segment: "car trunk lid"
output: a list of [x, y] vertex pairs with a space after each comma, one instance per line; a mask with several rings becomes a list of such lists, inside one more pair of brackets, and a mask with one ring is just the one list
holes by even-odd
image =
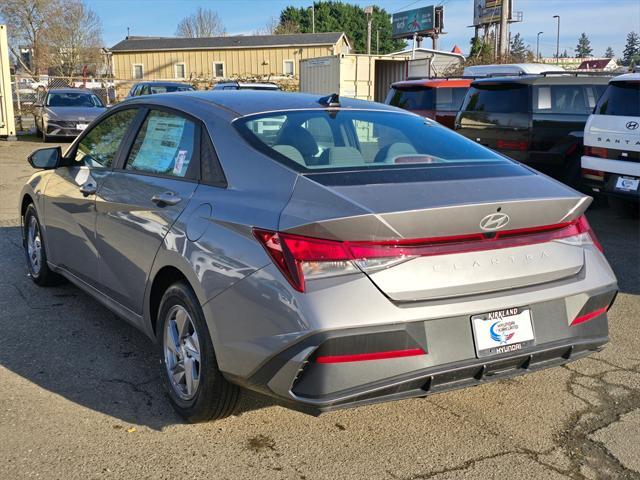
[[324, 178], [324, 186], [303, 177], [296, 185], [291, 200], [282, 213], [279, 230], [288, 234], [346, 242], [358, 252], [367, 252], [365, 244], [382, 245], [386, 248], [402, 245], [435, 245], [437, 251], [427, 248], [419, 255], [408, 254], [384, 264], [384, 268], [369, 268], [366, 262], [356, 262], [378, 288], [393, 301], [415, 301], [481, 293], [513, 288], [555, 280], [576, 274], [583, 267], [583, 251], [581, 247], [553, 241], [527, 241], [505, 242], [497, 238], [496, 231], [508, 231], [513, 238], [530, 233], [541, 227], [562, 226], [580, 217], [590, 202], [589, 198], [541, 175], [528, 174], [520, 176], [395, 184], [359, 185], [332, 185]]

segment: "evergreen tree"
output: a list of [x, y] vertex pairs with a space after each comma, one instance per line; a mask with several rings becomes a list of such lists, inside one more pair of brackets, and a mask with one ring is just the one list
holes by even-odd
[[519, 32], [512, 39], [510, 47], [510, 52], [512, 60], [517, 63], [521, 63], [526, 61], [527, 55], [527, 49], [523, 40]]
[[[356, 53], [366, 53], [367, 33], [367, 22], [364, 10], [360, 6], [333, 1], [314, 2], [315, 14], [315, 32], [345, 32], [353, 46]], [[374, 5], [372, 19], [371, 53], [376, 54], [376, 32], [379, 32], [379, 53], [384, 54], [404, 49], [406, 45], [405, 40], [396, 40], [391, 38], [392, 31], [391, 16], [383, 9]], [[281, 11], [279, 22], [281, 28], [276, 27], [276, 33], [287, 31], [297, 30], [302, 33], [312, 33], [312, 8], [289, 6]]]
[[633, 61], [634, 65], [638, 63], [638, 57], [640, 57], [640, 37], [636, 33], [632, 31], [627, 35], [625, 48], [624, 48], [622, 57], [624, 65], [630, 65]]
[[614, 51], [613, 51], [612, 47], [608, 46], [606, 50], [604, 56], [606, 58], [610, 58], [610, 59], [615, 57]]
[[575, 49], [576, 57], [579, 58], [583, 58], [592, 56], [593, 51], [590, 45], [590, 41], [585, 32], [583, 32], [580, 37], [578, 41], [577, 45]]

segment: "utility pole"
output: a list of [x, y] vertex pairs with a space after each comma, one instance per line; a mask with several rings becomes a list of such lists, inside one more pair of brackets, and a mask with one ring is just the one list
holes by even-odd
[[510, 0], [502, 0], [501, 6], [501, 10], [499, 44], [499, 53], [501, 60], [505, 60], [507, 56], [508, 52], [508, 20], [510, 8]]
[[312, 33], [315, 33], [315, 2], [313, 2], [312, 5]]
[[539, 61], [540, 58], [539, 49], [540, 35], [544, 33], [545, 32], [538, 32], [537, 34], [536, 53], [536, 61]]
[[556, 63], [559, 64], [559, 52], [560, 32], [560, 17], [559, 15], [555, 15], [552, 17], [557, 19], [557, 32], [556, 53]]
[[371, 37], [372, 31], [371, 33], [372, 20], [373, 6], [367, 6], [364, 10], [365, 13], [367, 18], [367, 54], [370, 55], [371, 53]]

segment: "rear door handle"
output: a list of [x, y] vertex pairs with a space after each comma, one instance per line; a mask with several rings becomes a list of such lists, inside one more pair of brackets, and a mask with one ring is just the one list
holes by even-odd
[[97, 187], [95, 183], [85, 183], [85, 184], [80, 185], [79, 190], [85, 197], [90, 195], [94, 195], [97, 191]]
[[183, 200], [173, 192], [169, 191], [154, 195], [150, 200], [159, 206], [168, 206], [166, 205], [172, 206], [176, 205]]

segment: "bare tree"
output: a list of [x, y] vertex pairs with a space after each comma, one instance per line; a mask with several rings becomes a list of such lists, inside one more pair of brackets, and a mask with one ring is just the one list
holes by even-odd
[[[35, 77], [48, 66], [46, 60], [47, 53], [45, 36], [48, 29], [49, 23], [55, 12], [59, 7], [59, 0], [1, 0], [0, 5], [0, 15], [8, 27], [10, 49], [24, 71]], [[20, 47], [31, 48], [31, 60], [30, 65], [25, 64], [19, 51]]]
[[56, 18], [50, 22], [47, 35], [49, 45], [48, 54], [50, 67], [54, 68], [62, 76], [72, 76], [78, 74], [84, 65], [94, 66], [100, 62], [100, 49], [102, 45], [102, 29], [100, 19], [95, 12], [85, 5], [82, 0], [61, 0], [60, 5]]
[[184, 18], [179, 22], [175, 36], [191, 38], [207, 37], [222, 36], [226, 36], [226, 30], [219, 15], [215, 11], [198, 7], [198, 10], [193, 14]]
[[263, 27], [259, 28], [254, 31], [254, 35], [271, 35], [275, 34], [277, 29], [279, 25], [279, 21], [276, 17], [271, 17], [266, 23]]

